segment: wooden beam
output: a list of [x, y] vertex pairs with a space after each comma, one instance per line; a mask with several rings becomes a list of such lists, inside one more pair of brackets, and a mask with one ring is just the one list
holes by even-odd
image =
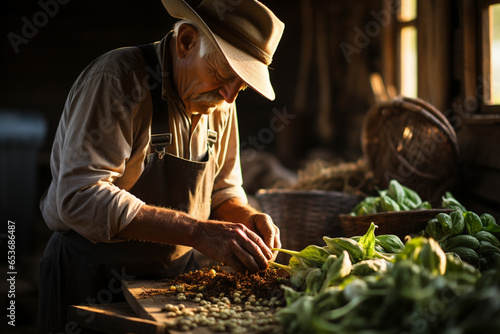
[[417, 21], [418, 45], [418, 95], [441, 111], [447, 109], [450, 92], [450, 85], [451, 63], [450, 65], [451, 47], [450, 10], [451, 4], [449, 0], [434, 1], [432, 0], [420, 0], [418, 3]]
[[462, 0], [462, 3], [460, 17], [461, 29], [460, 33], [462, 37], [460, 40], [460, 47], [459, 49], [463, 51], [463, 97], [478, 99], [476, 91], [478, 74], [477, 67], [477, 38], [476, 15], [475, 15], [477, 8], [474, 0]]
[[155, 334], [161, 334], [168, 333], [166, 326], [161, 323], [136, 317], [129, 305], [125, 302], [121, 303], [100, 305], [92, 305], [88, 306], [78, 305], [70, 306], [68, 313], [68, 320], [73, 321], [78, 325], [87, 328], [99, 331], [103, 333], [132, 333]]

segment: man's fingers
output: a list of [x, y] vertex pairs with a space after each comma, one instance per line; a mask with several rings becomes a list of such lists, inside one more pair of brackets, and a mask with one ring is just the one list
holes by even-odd
[[267, 264], [267, 260], [271, 258], [273, 254], [271, 250], [271, 248], [268, 243], [263, 240], [260, 236], [253, 232], [249, 230], [247, 230], [247, 235], [250, 240], [255, 244], [258, 246], [259, 254], [262, 254], [266, 260], [266, 264]]
[[272, 246], [272, 248], [281, 248], [280, 230], [276, 227], [274, 234], [274, 238]]
[[267, 262], [260, 251], [259, 251], [257, 246], [248, 239], [243, 239], [245, 240], [235, 241], [231, 246], [231, 254], [230, 259], [226, 260], [226, 264], [236, 271], [241, 271], [248, 270], [252, 272], [255, 272], [259, 270], [267, 268]]
[[[215, 222], [206, 225], [206, 233], [200, 234], [204, 237], [199, 241], [199, 249], [207, 255], [224, 263], [237, 271], [241, 271], [245, 269], [252, 271], [262, 270], [268, 268], [268, 261], [275, 257], [270, 248], [275, 246], [279, 241], [279, 231], [277, 236], [276, 231], [271, 232], [269, 230], [265, 233], [267, 242], [266, 242], [256, 233], [243, 224], [219, 222]], [[269, 229], [267, 220], [264, 216], [261, 225]], [[272, 235], [272, 238], [268, 237]]]
[[232, 255], [229, 259], [226, 260], [225, 265], [227, 265], [237, 272], [242, 272], [246, 270], [247, 268], [239, 259], [236, 255]]
[[[274, 224], [271, 217], [266, 214], [262, 214], [255, 217], [254, 223], [258, 232], [261, 236], [265, 244], [270, 248], [280, 248], [281, 246], [279, 230]], [[269, 253], [268, 259], [273, 258], [273, 253]]]
[[243, 252], [239, 253], [239, 259], [246, 264], [248, 264], [255, 269], [254, 264], [259, 268], [256, 270], [267, 268], [268, 264], [268, 259], [272, 258], [272, 253], [270, 249], [266, 246], [260, 237], [253, 232], [247, 229], [246, 232], [246, 237], [248, 238], [243, 238], [240, 242], [241, 247]]
[[241, 263], [243, 267], [241, 271], [248, 270], [252, 272], [255, 272], [265, 268], [266, 267], [262, 268], [250, 254], [246, 251], [240, 247], [240, 248], [234, 251], [234, 254], [237, 259], [239, 263]]
[[271, 219], [268, 215], [261, 215], [263, 216], [259, 216], [258, 221], [259, 220], [258, 226], [259, 230], [263, 236], [263, 239], [266, 245], [267, 245], [271, 248], [273, 248], [276, 234], [273, 223]]
[[[280, 249], [282, 247], [280, 237], [280, 233], [278, 228], [276, 231], [276, 232], [272, 247], [272, 248], [276, 248]], [[271, 259], [269, 260], [271, 261], [275, 261], [279, 253], [279, 251], [273, 251], [273, 254]]]

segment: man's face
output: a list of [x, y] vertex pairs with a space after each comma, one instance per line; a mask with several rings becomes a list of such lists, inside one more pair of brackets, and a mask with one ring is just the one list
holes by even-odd
[[197, 44], [182, 60], [182, 64], [177, 83], [179, 94], [186, 107], [187, 111], [193, 114], [209, 114], [218, 109], [227, 109], [235, 100], [240, 90], [246, 89], [246, 84], [237, 76], [224, 59], [216, 62], [223, 65], [217, 68], [209, 61], [200, 57]]

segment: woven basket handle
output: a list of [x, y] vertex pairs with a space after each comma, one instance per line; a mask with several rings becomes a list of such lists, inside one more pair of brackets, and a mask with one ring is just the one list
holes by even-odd
[[401, 99], [406, 102], [413, 103], [418, 105], [425, 110], [429, 112], [439, 119], [446, 127], [450, 138], [453, 142], [457, 142], [457, 138], [456, 133], [454, 129], [445, 116], [436, 108], [425, 100], [418, 98], [412, 98], [400, 96], [394, 99]]
[[[383, 115], [383, 110], [387, 108], [388, 109], [393, 109], [395, 108], [401, 110], [403, 109], [409, 111], [417, 113], [429, 120], [449, 139], [455, 158], [458, 158], [459, 154], [459, 148], [457, 139], [456, 134], [447, 120], [441, 121], [444, 117], [437, 109], [433, 108], [434, 112], [430, 112], [425, 107], [425, 109], [419, 104], [413, 102], [414, 99], [409, 99], [412, 101], [407, 101], [406, 98], [398, 97], [391, 101], [383, 101], [379, 102], [376, 106], [377, 113], [380, 115]], [[425, 104], [421, 99], [420, 101]]]

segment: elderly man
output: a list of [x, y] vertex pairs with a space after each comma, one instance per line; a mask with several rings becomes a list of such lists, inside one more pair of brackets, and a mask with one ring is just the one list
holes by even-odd
[[197, 268], [193, 249], [238, 271], [265, 269], [274, 255], [270, 248], [280, 247], [279, 231], [270, 218], [249, 206], [242, 188], [237, 117], [234, 102], [239, 92], [248, 86], [270, 100], [274, 99], [274, 92], [269, 79], [268, 66], [281, 37], [285, 25], [259, 1], [249, 0], [230, 1], [206, 0], [193, 9], [184, 0], [162, 0], [169, 14], [182, 20], [175, 24], [174, 30], [157, 43], [114, 50], [98, 58], [82, 72], [69, 93], [54, 142], [51, 160], [53, 181], [41, 201], [41, 210], [46, 223], [55, 232], [48, 244], [41, 264], [40, 295], [40, 332], [47, 333], [65, 332], [68, 305], [91, 302], [106, 303], [121, 300], [120, 282], [121, 278], [170, 277]]

